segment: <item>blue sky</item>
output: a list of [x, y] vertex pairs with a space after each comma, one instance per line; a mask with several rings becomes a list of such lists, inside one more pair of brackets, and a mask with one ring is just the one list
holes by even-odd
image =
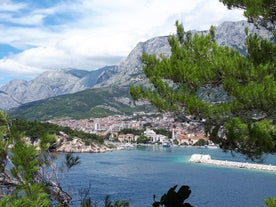
[[107, 65], [118, 64], [125, 58], [138, 42], [144, 41], [156, 36], [173, 34], [175, 30], [174, 24], [177, 19], [182, 22], [186, 30], [194, 29], [199, 30], [206, 30], [212, 25], [217, 25], [225, 21], [238, 21], [244, 19], [242, 10], [229, 10], [217, 0], [115, 0], [0, 0], [0, 86], [13, 79], [22, 79], [29, 80], [48, 70], [53, 70], [65, 68], [75, 68], [91, 70]]

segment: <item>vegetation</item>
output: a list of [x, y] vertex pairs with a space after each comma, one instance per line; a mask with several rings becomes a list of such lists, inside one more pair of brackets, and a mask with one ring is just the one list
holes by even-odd
[[[67, 172], [72, 168], [80, 163], [80, 158], [70, 153], [64, 155], [64, 161], [60, 167], [55, 166], [55, 154], [51, 154], [49, 150], [52, 144], [56, 142], [56, 136], [53, 135], [61, 131], [66, 132], [71, 137], [78, 137], [86, 140], [90, 139], [97, 142], [104, 140], [96, 135], [92, 135], [78, 131], [73, 130], [67, 127], [61, 127], [53, 124], [27, 121], [23, 120], [10, 120], [8, 116], [4, 112], [0, 111], [0, 199], [0, 206], [7, 207], [47, 207], [51, 206], [64, 207], [68, 207], [72, 198], [59, 184], [60, 183], [59, 176]], [[113, 203], [110, 207], [126, 207], [130, 205], [130, 201], [124, 201], [118, 200]], [[91, 207], [93, 205], [91, 198], [86, 196], [81, 200], [81, 206], [86, 207]], [[32, 137], [31, 141], [38, 143], [35, 145], [31, 145], [26, 141], [25, 136]]]
[[[17, 130], [4, 112], [0, 112], [0, 193], [0, 206], [7, 207], [20, 207], [24, 206], [33, 207], [39, 206], [40, 207], [49, 207], [52, 202], [57, 204], [54, 206], [64, 207], [69, 206], [71, 196], [66, 192], [62, 188], [59, 184], [58, 177], [58, 173], [54, 165], [54, 157], [49, 152], [49, 147], [52, 142], [55, 141], [55, 137], [50, 135], [45, 134], [41, 136], [37, 146], [28, 144], [24, 138], [24, 133]], [[65, 158], [64, 165], [68, 170], [79, 163], [79, 158], [72, 155], [67, 155]], [[37, 149], [38, 146], [40, 150]]]
[[204, 139], [200, 139], [193, 145], [198, 146], [203, 146], [208, 145], [208, 141]]
[[[219, 144], [226, 150], [235, 150], [245, 154], [251, 158], [257, 158], [264, 153], [276, 153], [276, 106], [276, 84], [275, 80], [276, 68], [276, 51], [275, 40], [271, 42], [261, 38], [255, 34], [249, 34], [246, 42], [248, 53], [245, 57], [238, 52], [226, 47], [220, 47], [214, 41], [214, 28], [211, 28], [208, 35], [193, 35], [189, 32], [184, 32], [183, 26], [176, 21], [177, 35], [169, 38], [169, 42], [172, 49], [172, 56], [168, 58], [145, 54], [143, 55], [144, 71], [153, 88], [131, 87], [131, 94], [135, 99], [146, 98], [161, 110], [176, 111], [192, 114], [199, 120], [205, 119], [206, 131], [214, 142]], [[59, 186], [56, 171], [50, 175], [53, 158], [48, 150], [51, 143], [55, 141], [53, 136], [49, 134], [54, 129], [48, 129], [45, 133], [37, 131], [41, 129], [37, 123], [33, 123], [33, 128], [24, 131], [34, 136], [38, 135], [40, 140], [39, 144], [40, 152], [34, 146], [27, 144], [20, 127], [24, 124], [29, 124], [19, 121], [11, 122], [5, 113], [0, 112], [0, 206], [7, 207], [19, 207], [26, 206], [30, 207], [68, 206], [71, 199], [70, 195]], [[220, 0], [230, 8], [236, 7], [243, 8], [248, 19], [258, 25], [264, 26], [275, 33], [276, 1], [258, 0]], [[88, 96], [72, 104], [69, 98], [60, 105], [64, 107], [59, 110], [54, 103], [48, 108], [43, 104], [40, 113], [35, 103], [34, 112], [26, 110], [31, 118], [38, 119], [37, 115], [43, 119], [50, 119], [52, 115], [48, 116], [43, 112], [53, 110], [59, 113], [58, 116], [65, 116], [70, 110], [80, 111], [84, 114], [91, 109], [89, 102], [98, 102], [102, 104], [100, 97]], [[192, 206], [188, 203], [184, 203], [191, 193], [189, 186], [183, 186], [176, 192], [177, 186], [173, 186], [167, 193], [162, 196], [160, 201], [155, 201], [155, 195], [153, 206], [178, 207]], [[203, 88], [212, 93], [214, 88], [223, 88], [229, 99], [219, 102], [213, 102], [208, 99], [199, 98], [198, 93]], [[69, 169], [79, 163], [79, 158], [70, 154], [65, 157], [64, 166]], [[128, 202], [118, 201], [113, 204], [106, 199], [106, 206], [128, 206]], [[269, 198], [264, 203], [270, 207], [275, 207], [275, 198]], [[91, 206], [91, 199], [86, 199], [81, 206]], [[146, 138], [141, 136], [141, 141]]]
[[140, 136], [139, 135], [143, 134], [144, 130], [145, 131], [144, 129], [140, 130], [136, 129], [126, 128], [121, 130], [120, 129], [119, 134], [132, 134]]
[[140, 136], [139, 136], [137, 140], [137, 144], [147, 144], [149, 140], [148, 139], [146, 136], [142, 135]]
[[130, 201], [121, 200], [117, 200], [113, 203], [115, 204], [113, 204], [109, 195], [107, 195], [105, 199], [105, 207], [130, 207]]
[[168, 130], [160, 128], [156, 129], [153, 130], [157, 133], [155, 134], [161, 134], [168, 137], [170, 140], [172, 137], [172, 132]]
[[155, 200], [155, 195], [153, 196], [154, 200], [154, 204], [153, 202], [152, 206], [155, 207], [163, 206], [168, 207], [192, 207], [192, 205], [188, 203], [184, 203], [186, 199], [190, 196], [191, 192], [190, 187], [188, 186], [181, 186], [177, 192], [176, 191], [177, 185], [175, 186], [170, 188], [167, 193], [162, 196], [159, 202]]
[[19, 119], [30, 120], [45, 121], [58, 118], [64, 118], [81, 119], [95, 117], [100, 117], [112, 115], [117, 114], [131, 114], [136, 111], [148, 111], [152, 110], [152, 107], [148, 105], [132, 107], [129, 103], [122, 103], [116, 100], [122, 97], [130, 97], [128, 89], [123, 87], [119, 88], [110, 88], [100, 88], [90, 89], [76, 93], [51, 98], [26, 104], [20, 107], [15, 109], [8, 112], [10, 117]]
[[266, 207], [276, 207], [276, 197], [272, 198], [272, 197], [269, 198], [265, 200]]
[[[193, 114], [197, 120], [205, 120], [206, 132], [213, 142], [220, 144], [223, 149], [238, 151], [253, 159], [258, 158], [264, 153], [276, 153], [276, 147], [276, 67], [276, 34], [275, 30], [276, 22], [276, 2], [263, 0], [219, 0], [231, 8], [241, 8], [245, 10], [245, 16], [257, 26], [263, 26], [274, 33], [274, 40], [270, 41], [262, 38], [255, 34], [249, 34], [245, 31], [247, 38], [246, 42], [247, 52], [245, 56], [227, 47], [218, 46], [214, 40], [215, 30], [212, 26], [208, 35], [185, 32], [182, 25], [176, 22], [177, 34], [169, 38], [172, 53], [169, 58], [154, 56], [156, 55], [143, 54], [142, 59], [144, 65], [143, 69], [151, 84], [150, 89], [142, 86], [131, 86], [131, 95], [135, 100], [143, 98], [147, 99], [161, 111], [176, 111], [180, 113]], [[227, 95], [227, 99], [217, 102], [213, 101], [208, 97], [218, 88], [223, 89]], [[275, 198], [269, 198], [264, 203], [270, 207], [275, 207]], [[172, 205], [159, 202], [154, 202], [153, 206], [177, 206], [177, 204]], [[208, 91], [204, 98], [199, 98], [199, 92], [204, 89]]]
[[226, 5], [227, 5], [229, 9], [236, 8], [240, 8], [245, 10], [244, 14], [248, 19], [248, 21], [253, 23], [258, 26], [263, 26], [271, 30], [275, 30], [276, 20], [276, 4], [274, 0], [220, 0], [220, 2], [222, 2]]
[[[147, 88], [143, 86], [131, 86], [130, 90], [134, 100], [146, 98], [161, 111], [173, 111], [178, 113], [193, 114], [197, 120], [204, 120], [206, 132], [210, 137], [213, 142], [219, 144], [224, 150], [233, 150], [244, 154], [253, 159], [260, 158], [263, 153], [276, 153], [276, 127], [275, 123], [276, 107], [276, 83], [275, 79], [276, 65], [276, 44], [253, 34], [248, 34], [246, 43], [248, 51], [248, 55], [244, 56], [237, 51], [227, 47], [222, 46], [218, 46], [214, 40], [215, 30], [212, 26], [208, 34], [194, 34], [184, 31], [183, 25], [176, 22], [177, 35], [169, 37], [169, 42], [172, 54], [169, 58], [163, 57], [158, 57], [155, 55], [143, 54], [142, 59], [144, 65], [143, 69], [152, 86]], [[217, 101], [216, 102], [209, 98], [216, 89], [223, 90], [227, 97], [225, 100]], [[202, 96], [202, 90], [207, 91]]]

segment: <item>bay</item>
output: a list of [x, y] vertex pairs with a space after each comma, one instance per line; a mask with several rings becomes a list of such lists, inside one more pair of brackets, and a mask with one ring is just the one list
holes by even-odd
[[[72, 201], [71, 206], [75, 207], [79, 206], [80, 197], [78, 191], [91, 185], [90, 194], [93, 201], [97, 202], [98, 206], [103, 206], [103, 202], [106, 195], [110, 195], [113, 201], [118, 199], [125, 200], [131, 200], [132, 206], [137, 207], [151, 206], [153, 202], [153, 193], [158, 200], [171, 187], [175, 185], [181, 186], [186, 185], [190, 186], [192, 193], [186, 201], [196, 207], [241, 207], [264, 206], [264, 200], [271, 196], [276, 196], [276, 173], [245, 169], [240, 169], [199, 164], [187, 162], [191, 155], [195, 153], [210, 154], [214, 159], [249, 162], [242, 156], [237, 154], [233, 157], [230, 153], [225, 153], [218, 149], [208, 149], [171, 147], [168, 150], [158, 146], [153, 146], [149, 147], [139, 147], [134, 150], [126, 150], [95, 154], [77, 154], [81, 159], [81, 164], [72, 169], [65, 177], [63, 181], [64, 189], [73, 195], [74, 200]], [[266, 155], [263, 163], [276, 165], [276, 156], [270, 155]], [[60, 158], [64, 157], [60, 154]]]

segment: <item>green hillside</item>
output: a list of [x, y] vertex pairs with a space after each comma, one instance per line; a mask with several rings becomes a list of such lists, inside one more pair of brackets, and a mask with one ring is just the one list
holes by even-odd
[[43, 100], [29, 103], [21, 106], [21, 107], [8, 111], [9, 116], [13, 118], [17, 118], [29, 120], [35, 120], [44, 121], [53, 119], [64, 118], [68, 118], [79, 119], [95, 117], [102, 117], [110, 115], [121, 114], [130, 114], [136, 111], [148, 111], [152, 110], [151, 106], [147, 105], [141, 106], [133, 106], [132, 100], [129, 94], [129, 88], [127, 87], [114, 88], [109, 87], [105, 88], [98, 88], [85, 90], [77, 93], [73, 94], [64, 95]]

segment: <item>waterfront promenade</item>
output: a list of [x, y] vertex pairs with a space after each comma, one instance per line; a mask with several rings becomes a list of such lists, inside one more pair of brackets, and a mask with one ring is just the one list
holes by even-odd
[[213, 165], [229, 167], [240, 168], [250, 169], [257, 170], [275, 172], [276, 174], [276, 166], [274, 165], [260, 164], [250, 163], [240, 162], [228, 161], [216, 160], [212, 160], [210, 155], [208, 154], [193, 154], [189, 160], [190, 162], [197, 163], [209, 164]]

